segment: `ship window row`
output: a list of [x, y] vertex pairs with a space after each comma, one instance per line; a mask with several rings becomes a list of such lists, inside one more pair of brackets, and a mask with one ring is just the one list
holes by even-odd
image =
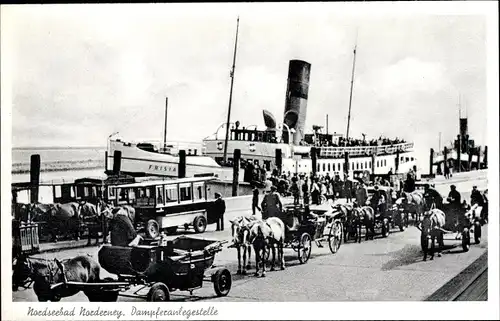
[[400, 162], [405, 162], [414, 161], [414, 157], [405, 157], [401, 156], [400, 158]]
[[[329, 163], [322, 162], [322, 163], [317, 165], [317, 171], [329, 172], [334, 171], [341, 171], [341, 167], [342, 168], [344, 163]], [[371, 169], [372, 165], [372, 161], [368, 161], [362, 162], [352, 161], [347, 164], [348, 166], [348, 170], [366, 170]], [[388, 160], [385, 159], [381, 160], [377, 160], [375, 164], [375, 168], [383, 167], [387, 166], [387, 161]]]

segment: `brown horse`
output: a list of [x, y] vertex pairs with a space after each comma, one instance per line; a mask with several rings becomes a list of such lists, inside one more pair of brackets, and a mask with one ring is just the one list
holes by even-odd
[[410, 193], [406, 192], [402, 192], [401, 197], [397, 199], [395, 203], [398, 207], [398, 208], [403, 209], [405, 213], [411, 213], [415, 221], [415, 225], [418, 225], [425, 210], [426, 204], [425, 199], [421, 191], [416, 190]]
[[356, 235], [356, 231], [353, 218], [354, 218], [352, 214], [355, 204], [351, 203], [347, 203], [345, 204], [337, 204], [331, 207], [333, 211], [332, 213], [333, 215], [337, 214], [341, 214], [341, 219], [343, 223], [344, 231], [343, 230], [345, 244], [351, 236]]
[[[238, 263], [238, 267], [237, 274], [247, 274], [246, 270], [249, 270], [251, 267], [250, 263], [251, 259], [251, 246], [249, 240], [250, 229], [258, 220], [255, 216], [251, 215], [245, 215], [234, 218], [234, 220], [230, 220], [232, 231], [233, 244], [231, 246], [237, 248]], [[248, 251], [248, 260], [247, 262], [246, 255]], [[243, 261], [243, 265], [242, 267], [241, 261]]]
[[375, 214], [373, 208], [369, 206], [363, 206], [361, 207], [357, 207], [353, 208], [352, 213], [352, 223], [357, 233], [357, 239], [358, 243], [361, 243], [361, 231], [363, 224], [365, 227], [365, 242], [370, 238], [373, 240], [375, 233]]
[[54, 204], [46, 204], [36, 203], [30, 204], [29, 215], [31, 222], [45, 222], [53, 241], [57, 242], [61, 233], [66, 236], [73, 235], [75, 240], [80, 240], [80, 205], [74, 201], [69, 203], [61, 204], [58, 203]]
[[[20, 286], [24, 286], [30, 278], [33, 282], [33, 288], [36, 295], [40, 302], [52, 301], [55, 302], [60, 301], [61, 298], [75, 295], [81, 290], [62, 286], [51, 289], [51, 286], [63, 282], [64, 277], [69, 281], [73, 281], [87, 283], [98, 282], [100, 279], [100, 265], [88, 255], [86, 256], [78, 256], [74, 258], [65, 260], [59, 263], [54, 260], [48, 260], [37, 258], [30, 258], [23, 256], [19, 257], [14, 264], [13, 275], [13, 290], [16, 291]], [[93, 301], [92, 291], [84, 291], [90, 301]]]
[[281, 271], [285, 269], [285, 264], [283, 250], [285, 238], [285, 225], [278, 217], [271, 217], [263, 221], [257, 221], [250, 230], [249, 240], [253, 245], [255, 253], [256, 265], [256, 269], [255, 276], [259, 276], [259, 270], [260, 262], [262, 265], [262, 271], [260, 275], [261, 277], [265, 277], [265, 263], [266, 251], [272, 249], [271, 271], [275, 271], [276, 247], [278, 250], [278, 260], [280, 264]]
[[421, 231], [421, 244], [424, 255], [423, 261], [426, 261], [428, 252], [428, 242], [431, 238], [431, 255], [430, 259], [433, 260], [434, 256], [435, 248], [435, 241], [437, 237], [439, 245], [438, 253], [438, 257], [442, 256], [441, 255], [441, 251], [444, 246], [443, 237], [444, 231], [443, 227], [446, 221], [446, 217], [443, 211], [434, 208], [424, 213], [423, 221], [416, 227]]

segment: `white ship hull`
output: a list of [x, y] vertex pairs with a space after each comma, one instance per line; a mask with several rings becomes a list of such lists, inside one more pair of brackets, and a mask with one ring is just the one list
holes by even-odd
[[[133, 175], [156, 176], [162, 176], [175, 178], [178, 177], [179, 163], [179, 156], [148, 151], [138, 148], [136, 144], [125, 142], [118, 140], [111, 140], [109, 144], [106, 163], [106, 172], [113, 172], [114, 160], [115, 151], [121, 152], [121, 161], [120, 172]], [[213, 175], [224, 181], [232, 180], [232, 169], [223, 167], [216, 163], [213, 158], [206, 156], [194, 156], [186, 155], [186, 177], [191, 177], [201, 175]], [[244, 176], [240, 171], [240, 182]]]

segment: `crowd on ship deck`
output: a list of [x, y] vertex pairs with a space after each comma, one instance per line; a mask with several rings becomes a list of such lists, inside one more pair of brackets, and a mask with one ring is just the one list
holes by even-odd
[[[377, 139], [373, 139], [369, 140], [364, 139], [348, 138], [347, 140], [343, 137], [339, 137], [338, 143], [325, 139], [318, 141], [315, 145], [319, 146], [332, 147], [353, 147], [376, 146], [387, 146], [406, 143], [405, 139], [400, 139], [396, 137], [395, 139], [390, 139], [382, 136]], [[300, 144], [303, 145], [309, 145], [305, 142]]]

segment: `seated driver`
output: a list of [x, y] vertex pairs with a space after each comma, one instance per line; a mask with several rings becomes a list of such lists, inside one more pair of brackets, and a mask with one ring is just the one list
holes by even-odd
[[133, 225], [125, 211], [119, 210], [115, 215], [110, 224], [111, 241], [111, 245], [116, 246], [137, 246], [142, 239], [141, 235], [138, 235]]

